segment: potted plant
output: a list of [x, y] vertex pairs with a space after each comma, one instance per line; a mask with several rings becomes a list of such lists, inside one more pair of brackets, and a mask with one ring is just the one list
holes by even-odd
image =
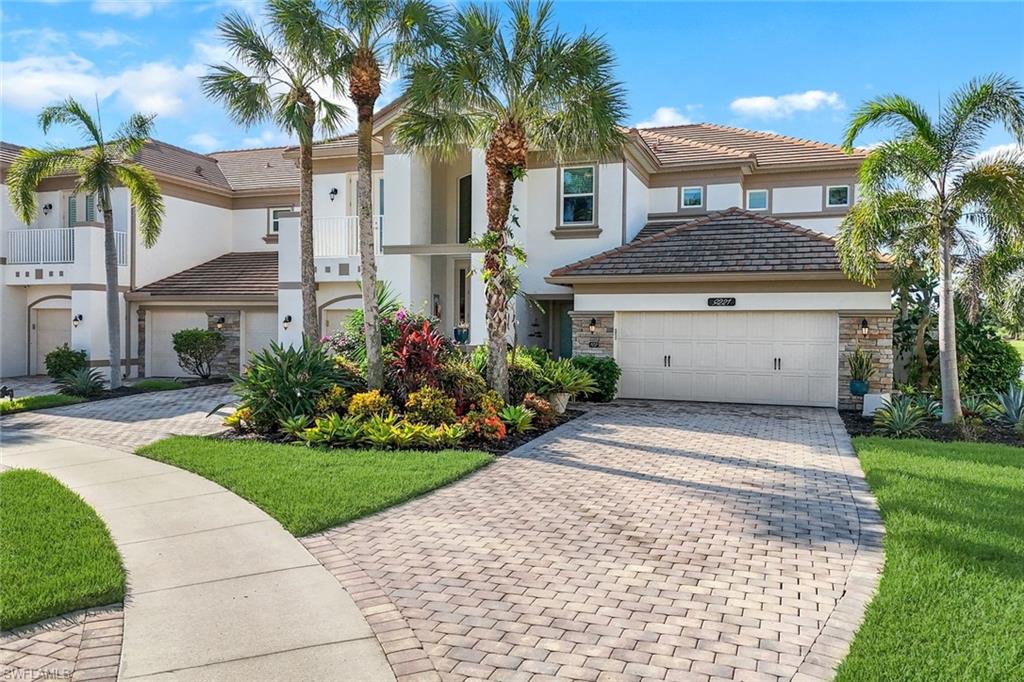
[[572, 364], [568, 359], [548, 360], [543, 365], [539, 383], [539, 392], [547, 397], [557, 414], [563, 414], [571, 397], [578, 394], [588, 394], [597, 390], [596, 382], [590, 374], [585, 370]]
[[847, 361], [850, 373], [849, 391], [854, 396], [864, 396], [869, 391], [869, 382], [875, 372], [873, 365], [873, 357], [871, 353], [865, 351], [858, 347], [858, 348], [847, 356]]

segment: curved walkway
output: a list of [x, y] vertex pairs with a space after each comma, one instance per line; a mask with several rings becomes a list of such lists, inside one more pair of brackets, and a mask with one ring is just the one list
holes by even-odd
[[280, 524], [249, 503], [208, 480], [170, 466], [130, 454], [131, 448], [170, 433], [206, 433], [220, 429], [218, 418], [206, 419], [205, 414], [225, 397], [207, 387], [103, 401], [0, 419], [1, 464], [45, 470], [79, 493], [105, 520], [122, 554], [128, 574], [128, 591], [124, 611], [124, 633], [119, 680], [236, 680], [255, 681], [355, 679], [370, 681], [394, 679], [377, 641], [348, 593]]
[[829, 680], [846, 650], [874, 590], [881, 564], [881, 520], [837, 412], [832, 410], [674, 403], [602, 405], [517, 450], [481, 472], [404, 505], [303, 540], [353, 596], [377, 634], [399, 680], [525, 679], [600, 680]]

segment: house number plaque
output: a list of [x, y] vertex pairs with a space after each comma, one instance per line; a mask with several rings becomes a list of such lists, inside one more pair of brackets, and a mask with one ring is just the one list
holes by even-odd
[[709, 307], [734, 307], [736, 304], [736, 297], [713, 297], [706, 300]]

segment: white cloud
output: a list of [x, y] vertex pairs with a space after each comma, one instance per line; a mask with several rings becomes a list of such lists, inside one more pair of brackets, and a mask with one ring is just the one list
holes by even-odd
[[209, 133], [203, 132], [199, 132], [188, 137], [188, 143], [199, 150], [206, 152], [212, 151], [220, 148], [223, 146], [219, 138]]
[[89, 43], [96, 49], [102, 49], [111, 47], [115, 47], [126, 44], [139, 42], [134, 38], [124, 33], [111, 29], [107, 29], [100, 31], [81, 31], [77, 33], [78, 38]]
[[[639, 128], [645, 128], [666, 126], [683, 125], [688, 124], [692, 122], [689, 118], [674, 107], [658, 107], [649, 119], [635, 125]], [[698, 107], [695, 105], [688, 105], [687, 109], [691, 111]]]
[[798, 112], [809, 112], [824, 108], [835, 110], [842, 110], [845, 105], [838, 92], [826, 92], [822, 90], [809, 90], [802, 93], [793, 93], [776, 97], [768, 96], [747, 97], [735, 99], [729, 106], [732, 111], [743, 116], [767, 118], [783, 118], [788, 117]]
[[141, 18], [147, 16], [159, 7], [168, 4], [169, 0], [95, 0], [92, 5], [92, 11], [99, 14], [124, 15], [134, 18]]
[[981, 160], [990, 160], [1000, 156], [1004, 156], [1010, 154], [1015, 154], [1020, 157], [1024, 158], [1024, 145], [1020, 145], [1015, 143], [1008, 143], [1006, 144], [996, 145], [983, 150], [976, 155], [974, 159]]
[[264, 130], [256, 136], [251, 136], [243, 138], [242, 143], [243, 147], [268, 147], [290, 145], [296, 143], [295, 138], [281, 131], [275, 130]]
[[118, 77], [118, 100], [127, 107], [135, 111], [163, 116], [176, 116], [184, 112], [188, 102], [199, 98], [198, 78], [206, 70], [199, 64], [188, 64], [183, 67], [161, 62], [151, 62], [122, 72]]
[[0, 64], [4, 77], [3, 99], [5, 104], [22, 110], [32, 110], [61, 101], [70, 96], [84, 100], [97, 96], [104, 99], [114, 92], [118, 86], [116, 78], [105, 77], [97, 73], [92, 62], [73, 53], [58, 56], [34, 56]]
[[67, 39], [66, 34], [48, 27], [42, 27], [38, 29], [18, 29], [4, 33], [4, 37], [13, 43], [26, 44], [31, 45], [33, 51], [43, 50], [58, 45], [66, 45]]

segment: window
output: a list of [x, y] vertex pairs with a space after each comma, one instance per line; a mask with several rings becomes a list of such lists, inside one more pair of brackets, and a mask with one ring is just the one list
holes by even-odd
[[383, 217], [384, 213], [384, 180], [382, 176], [378, 182], [378, 188], [379, 208], [378, 215]]
[[850, 190], [850, 186], [828, 186], [826, 189], [827, 207], [842, 207], [849, 206]]
[[703, 187], [684, 187], [682, 190], [682, 208], [697, 208], [703, 206]]
[[595, 211], [595, 169], [592, 165], [583, 167], [567, 168], [562, 169], [561, 185], [562, 201], [562, 225], [578, 225], [593, 224]]
[[747, 193], [747, 210], [767, 210], [768, 206], [768, 190], [762, 189], [757, 190], [749, 190]]
[[291, 212], [292, 208], [278, 208], [270, 210], [270, 219], [268, 229], [270, 234], [279, 234], [280, 221], [286, 214]]
[[85, 218], [86, 222], [93, 222], [96, 220], [95, 209], [95, 195], [86, 195], [85, 200]]
[[78, 222], [77, 215], [77, 197], [73, 195], [68, 197], [68, 208], [67, 213], [68, 223], [68, 227], [74, 226]]
[[458, 184], [458, 243], [463, 244], [468, 242], [472, 235], [472, 179], [471, 175], [467, 175], [459, 179]]

